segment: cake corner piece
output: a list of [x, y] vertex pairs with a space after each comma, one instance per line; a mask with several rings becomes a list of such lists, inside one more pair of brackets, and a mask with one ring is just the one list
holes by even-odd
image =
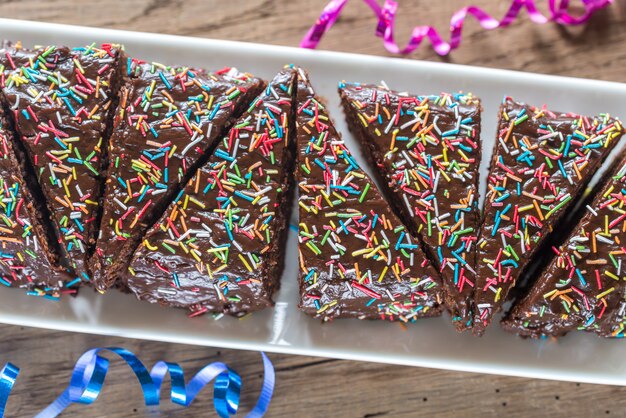
[[360, 144], [396, 213], [419, 240], [426, 254], [442, 276], [444, 303], [458, 332], [471, 328], [473, 317], [473, 287], [475, 283], [475, 243], [479, 220], [478, 204], [479, 166], [481, 159], [481, 117], [482, 107], [480, 99], [468, 93], [442, 93], [438, 95], [419, 95], [393, 90], [383, 83], [379, 85], [354, 83], [342, 81], [337, 85], [349, 128]]
[[109, 162], [105, 190], [107, 198], [104, 202], [99, 234], [94, 253], [90, 260], [95, 286], [100, 292], [122, 284], [121, 279], [135, 250], [139, 246], [146, 231], [157, 221], [182, 187], [205, 161], [218, 140], [227, 131], [249, 102], [265, 85], [263, 80], [231, 68], [212, 72], [184, 67], [172, 67], [129, 58], [124, 85], [120, 91], [120, 99], [109, 146]]
[[107, 139], [110, 118], [115, 101], [121, 49], [119, 45], [106, 44], [72, 48], [50, 46], [28, 49], [17, 43], [3, 42], [0, 60], [3, 66], [2, 95], [4, 104], [12, 119], [12, 124], [19, 140], [16, 144], [23, 155], [27, 156], [27, 171], [36, 175], [41, 198], [45, 200], [53, 232], [57, 236], [59, 255], [83, 284], [90, 282], [88, 258], [96, 239], [97, 226], [95, 220], [99, 213]]
[[584, 191], [586, 185], [612, 149], [619, 141], [623, 133], [620, 121], [605, 113], [595, 117], [550, 111], [545, 106], [540, 108], [516, 102], [511, 97], [505, 97], [500, 108], [496, 142], [488, 176], [483, 219], [479, 235], [477, 259], [477, 284], [475, 294], [476, 313], [473, 332], [477, 335], [482, 335], [491, 322], [494, 315], [500, 311], [510, 291], [516, 285], [517, 280], [542, 246], [556, 224]]
[[0, 214], [2, 221], [0, 236], [1, 255], [0, 260], [0, 284], [7, 287], [23, 289], [30, 295], [56, 300], [63, 294], [77, 293], [76, 282], [66, 266], [62, 266], [62, 261], [55, 244], [56, 240], [49, 230], [45, 219], [43, 203], [33, 197], [32, 184], [31, 174], [27, 172], [23, 164], [25, 156], [17, 157], [11, 125], [2, 109], [0, 109], [0, 190], [2, 190], [2, 198], [0, 202]]
[[501, 322], [503, 329], [523, 337], [537, 338], [558, 337], [575, 330], [593, 332], [602, 337], [623, 338], [626, 324], [626, 287], [621, 279], [622, 264], [626, 261], [626, 253], [622, 244], [626, 241], [626, 217], [623, 207], [626, 202], [626, 157], [623, 151], [608, 178], [587, 208], [585, 213], [561, 247], [554, 250], [556, 254], [538, 277], [525, 296], [515, 303]]
[[309, 315], [326, 321], [338, 318], [376, 319], [412, 322], [421, 317], [439, 316], [442, 309], [441, 283], [436, 271], [422, 252], [417, 241], [400, 221], [367, 174], [361, 169], [337, 131], [324, 104], [312, 88], [305, 71], [300, 68], [298, 80], [298, 106], [297, 111], [298, 161], [296, 171], [299, 194], [299, 264], [300, 309]]
[[295, 158], [295, 69], [287, 67], [276, 75], [266, 88], [253, 100], [228, 133], [222, 137], [212, 155], [187, 184], [154, 227], [150, 229], [134, 255], [123, 286], [140, 299], [166, 306], [188, 308], [193, 316], [207, 313], [242, 316], [274, 305], [273, 297], [280, 284], [285, 254], [285, 246], [292, 203], [293, 187], [292, 175]]

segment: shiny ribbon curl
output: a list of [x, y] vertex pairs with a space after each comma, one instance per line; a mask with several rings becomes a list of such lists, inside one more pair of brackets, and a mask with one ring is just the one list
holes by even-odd
[[[72, 403], [91, 404], [97, 399], [102, 389], [109, 366], [109, 360], [99, 355], [104, 350], [115, 354], [124, 360], [133, 371], [141, 386], [146, 406], [158, 405], [160, 400], [160, 389], [166, 375], [169, 374], [171, 382], [170, 398], [172, 402], [187, 407], [192, 403], [200, 391], [215, 378], [213, 389], [215, 411], [222, 418], [228, 418], [238, 412], [242, 382], [239, 375], [222, 362], [215, 362], [203, 367], [186, 385], [183, 370], [178, 364], [160, 361], [149, 371], [133, 353], [123, 348], [110, 347], [89, 350], [81, 356], [74, 367], [68, 388], [52, 403], [37, 415], [36, 418], [47, 418], [56, 417]], [[275, 383], [275, 373], [272, 363], [265, 354], [261, 352], [264, 369], [264, 379], [259, 399], [247, 418], [260, 418], [266, 413], [272, 397]], [[0, 372], [0, 418], [3, 418], [7, 401], [19, 373], [19, 368], [8, 362]]]
[[[398, 4], [395, 0], [385, 0], [381, 7], [376, 0], [363, 0], [375, 14], [378, 19], [375, 35], [383, 39], [384, 46], [390, 52], [396, 54], [409, 54], [417, 48], [425, 38], [429, 40], [434, 50], [440, 55], [446, 55], [460, 46], [463, 26], [466, 17], [473, 16], [484, 29], [491, 30], [508, 26], [516, 20], [522, 9], [526, 9], [530, 18], [534, 23], [543, 24], [550, 22], [568, 26], [584, 24], [598, 10], [606, 7], [611, 4], [614, 0], [581, 0], [583, 11], [579, 16], [571, 15], [568, 11], [570, 0], [548, 0], [549, 16], [544, 16], [537, 8], [534, 0], [514, 0], [503, 18], [498, 20], [476, 6], [467, 6], [454, 13], [450, 22], [450, 42], [445, 41], [433, 26], [415, 26], [407, 44], [404, 48], [399, 47], [394, 38], [394, 27]], [[348, 0], [331, 0], [323, 10], [320, 16], [302, 40], [300, 46], [304, 48], [316, 48], [322, 37], [333, 25], [341, 13]]]
[[8, 402], [8, 397], [14, 385], [16, 380], [19, 373], [19, 369], [14, 365], [8, 362], [0, 371], [0, 418], [4, 416], [7, 400]]

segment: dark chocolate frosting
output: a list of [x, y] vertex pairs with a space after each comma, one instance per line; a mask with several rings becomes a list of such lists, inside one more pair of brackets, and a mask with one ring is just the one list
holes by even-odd
[[125, 271], [132, 255], [147, 229], [156, 222], [184, 184], [206, 158], [208, 152], [220, 138], [249, 101], [262, 87], [262, 81], [230, 68], [214, 73], [206, 73], [186, 67], [170, 67], [155, 63], [132, 61], [127, 67], [127, 80], [120, 92], [120, 99], [109, 148], [109, 166], [105, 193], [106, 197], [98, 241], [91, 265], [96, 286], [101, 292], [113, 286]]
[[300, 307], [305, 313], [326, 320], [345, 317], [413, 321], [420, 317], [440, 315], [441, 309], [441, 284], [437, 273], [421, 250], [417, 241], [406, 229], [383, 198], [373, 182], [359, 166], [334, 127], [326, 108], [312, 88], [305, 73], [301, 69], [298, 84], [297, 125], [298, 145], [297, 179], [300, 196], [299, 240], [300, 264], [299, 283], [301, 295]]
[[626, 251], [626, 160], [622, 160], [613, 175], [588, 207], [587, 211], [564, 244], [557, 250], [557, 254], [524, 298], [515, 304], [502, 323], [504, 328], [525, 337], [538, 338], [548, 336], [559, 336], [576, 329], [594, 332], [603, 337], [624, 337], [626, 306]]
[[72, 285], [72, 277], [59, 264], [58, 256], [49, 246], [49, 238], [41, 225], [45, 221], [38, 212], [28, 185], [24, 178], [24, 174], [13, 149], [12, 136], [4, 115], [0, 110], [0, 189], [1, 193], [0, 204], [0, 284], [5, 286], [25, 289], [32, 295], [56, 299], [63, 292], [74, 292], [68, 288]]
[[84, 280], [88, 280], [87, 261], [98, 230], [97, 219], [100, 208], [102, 173], [107, 132], [107, 120], [116, 95], [116, 78], [119, 73], [120, 49], [109, 44], [72, 49], [52, 46], [31, 50], [5, 44], [0, 53], [0, 61], [3, 67], [1, 83], [5, 102], [14, 120], [15, 128], [32, 164], [46, 199], [56, 233], [59, 237], [61, 254], [75, 272]]
[[475, 248], [479, 220], [478, 205], [478, 173], [481, 157], [481, 105], [479, 99], [465, 94], [442, 94], [438, 96], [420, 96], [392, 91], [388, 87], [341, 82], [339, 89], [350, 129], [359, 140], [377, 171], [393, 205], [413, 234], [421, 238], [426, 252], [442, 275], [445, 303], [458, 330], [471, 328], [473, 300]]
[[240, 315], [273, 305], [272, 294], [278, 286], [284, 254], [284, 244], [291, 202], [287, 200], [288, 177], [292, 174], [295, 146], [294, 124], [295, 70], [288, 68], [278, 74], [235, 123], [229, 134], [222, 138], [209, 160], [194, 176], [156, 224], [150, 230], [133, 256], [125, 286], [140, 299], [172, 306], [190, 308], [193, 315], [205, 312], [224, 313]]
[[555, 224], [577, 199], [596, 170], [614, 146], [618, 143], [622, 133], [621, 124], [606, 114], [595, 117], [589, 117], [572, 114], [559, 113], [515, 102], [509, 98], [505, 98], [500, 110], [496, 144], [488, 176], [483, 221], [479, 238], [477, 254], [477, 280], [475, 300], [476, 306], [475, 333], [480, 335], [489, 324], [494, 314], [499, 311], [509, 292]]

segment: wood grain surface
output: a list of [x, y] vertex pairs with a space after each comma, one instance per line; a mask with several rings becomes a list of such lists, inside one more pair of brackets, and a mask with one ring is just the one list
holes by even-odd
[[[270, 355], [277, 369], [276, 391], [268, 417], [320, 417], [501, 416], [626, 416], [625, 388], [485, 375], [286, 355]], [[115, 28], [295, 46], [322, 9], [327, 0], [128, 0], [98, 1], [64, 0], [0, 0], [0, 17]], [[408, 58], [421, 59], [626, 82], [626, 0], [616, 0], [610, 9], [599, 12], [586, 27], [564, 28], [550, 25], [538, 26], [523, 18], [506, 30], [482, 31], [475, 21], [467, 21], [462, 47], [449, 57], [441, 58], [425, 45]], [[8, 406], [7, 417], [30, 417], [54, 399], [69, 379], [71, 367], [84, 350], [98, 346], [123, 346], [135, 351], [148, 366], [161, 359], [179, 362], [189, 374], [210, 361], [222, 360], [241, 373], [243, 380], [242, 411], [253, 405], [262, 381], [262, 368], [259, 353], [74, 334], [0, 325], [0, 364], [10, 361], [20, 366], [22, 371]], [[160, 409], [147, 409], [143, 404], [139, 386], [126, 367], [115, 361], [102, 395], [93, 406], [72, 405], [63, 416], [70, 417], [185, 417], [212, 416], [212, 402], [210, 390], [202, 394], [194, 405], [186, 410], [165, 401]], [[324, 49], [388, 56], [379, 40], [373, 37], [375, 19], [361, 1], [351, 0], [341, 18], [319, 46]], [[466, 0], [410, 1], [401, 2], [397, 28], [398, 40], [406, 39], [413, 25], [429, 23], [445, 31], [452, 13], [462, 5], [477, 4], [499, 17], [506, 11], [509, 0]]]

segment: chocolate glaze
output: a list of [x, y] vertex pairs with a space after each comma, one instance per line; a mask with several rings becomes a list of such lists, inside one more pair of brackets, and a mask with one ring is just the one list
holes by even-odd
[[477, 283], [475, 293], [476, 313], [474, 333], [481, 335], [489, 324], [494, 314], [499, 311], [509, 292], [546, 237], [565, 212], [571, 208], [600, 164], [620, 139], [622, 132], [621, 125], [607, 115], [602, 115], [594, 118], [576, 115], [553, 112], [518, 103], [506, 97], [500, 110], [496, 144], [490, 167], [483, 219], [477, 250]]
[[87, 261], [96, 237], [98, 226], [96, 220], [99, 211], [104, 155], [108, 133], [107, 121], [114, 106], [117, 89], [117, 78], [121, 53], [119, 49], [108, 44], [100, 47], [89, 46], [84, 48], [48, 47], [32, 50], [25, 49], [5, 43], [0, 51], [0, 61], [4, 68], [1, 83], [5, 106], [10, 109], [16, 131], [34, 169], [52, 217], [53, 227], [60, 241], [59, 247], [63, 258], [83, 280], [88, 280]]
[[299, 241], [300, 263], [299, 283], [301, 295], [300, 307], [306, 314], [325, 320], [347, 317], [412, 321], [420, 317], [440, 315], [442, 299], [440, 279], [414, 238], [405, 228], [365, 172], [359, 167], [334, 127], [325, 107], [308, 82], [307, 76], [301, 69], [298, 81], [297, 130], [298, 140], [298, 157], [297, 178], [300, 196]]
[[626, 266], [626, 254], [623, 247], [626, 240], [625, 207], [626, 201], [626, 161], [624, 157], [588, 208], [585, 214], [566, 241], [558, 250], [558, 254], [543, 272], [525, 297], [515, 304], [502, 322], [502, 326], [508, 331], [516, 333], [523, 337], [540, 338], [547, 336], [560, 336], [577, 329], [594, 332], [603, 337], [624, 337], [624, 328], [626, 324], [626, 287], [622, 265]]
[[432, 96], [417, 96], [390, 90], [386, 87], [342, 82], [339, 87], [342, 103], [350, 129], [360, 142], [376, 171], [390, 201], [412, 233], [421, 239], [425, 251], [443, 277], [444, 301], [459, 332], [471, 327], [472, 319], [476, 235], [479, 221], [478, 204], [478, 173], [481, 157], [481, 105], [479, 99], [463, 94]]
[[95, 285], [99, 291], [103, 291], [116, 284], [126, 270], [131, 257], [148, 228], [156, 222], [179, 191], [206, 159], [211, 149], [249, 102], [263, 86], [263, 81], [230, 68], [213, 74], [182, 67], [167, 67], [161, 64], [132, 61], [127, 67], [126, 81], [120, 92], [120, 100], [115, 119], [109, 150], [110, 159], [105, 192], [107, 198], [104, 204], [99, 237], [91, 263]]
[[24, 179], [24, 173], [13, 148], [12, 135], [4, 113], [0, 110], [0, 189], [2, 194], [0, 202], [0, 285], [26, 289], [33, 295], [57, 298], [72, 278], [59, 264], [58, 255], [49, 245], [49, 238], [43, 226], [45, 221], [35, 203], [28, 184]]
[[276, 76], [265, 90], [250, 104], [248, 109], [235, 123], [229, 134], [221, 140], [207, 164], [200, 168], [160, 219], [150, 230], [133, 256], [125, 286], [140, 299], [163, 305], [190, 308], [193, 315], [205, 312], [226, 313], [238, 316], [273, 305], [272, 295], [278, 287], [284, 258], [284, 247], [291, 204], [289, 187], [295, 156], [294, 108], [295, 104], [295, 69], [285, 69]]

